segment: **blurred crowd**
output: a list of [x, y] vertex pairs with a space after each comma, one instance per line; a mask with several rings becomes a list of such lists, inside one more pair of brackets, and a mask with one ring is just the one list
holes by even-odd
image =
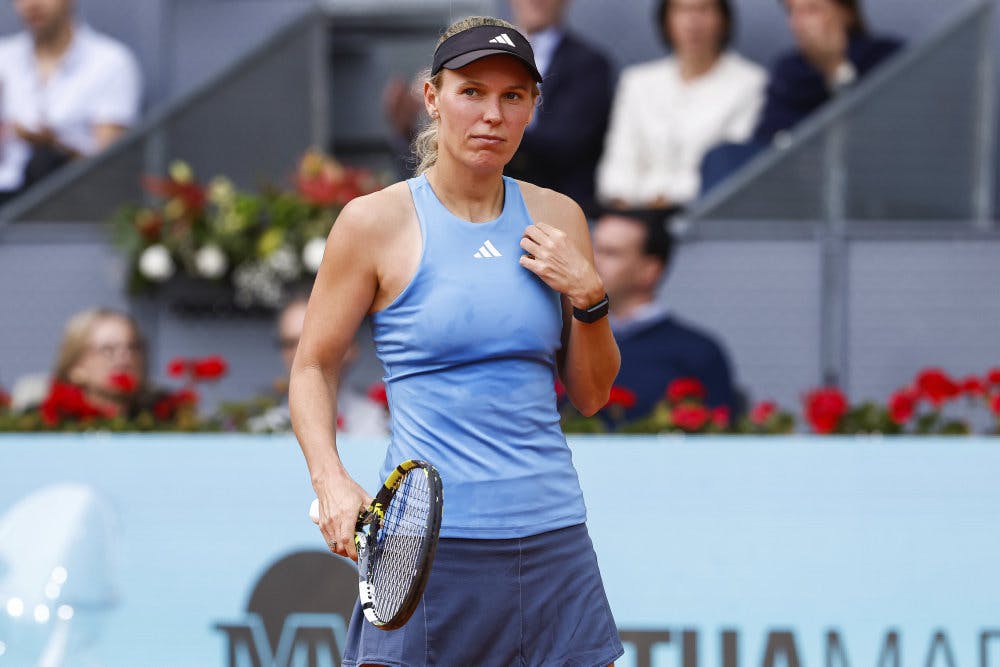
[[[757, 152], [778, 140], [803, 119], [863, 77], [901, 47], [901, 41], [874, 33], [868, 27], [860, 0], [773, 0], [784, 7], [795, 47], [779, 55], [769, 69], [742, 56], [732, 46], [739, 21], [731, 0], [657, 0], [651, 18], [666, 50], [662, 58], [625, 67], [616, 79], [610, 57], [566, 25], [571, 0], [508, 0], [514, 21], [529, 35], [544, 82], [540, 105], [506, 174], [569, 194], [594, 218], [605, 209], [658, 209], [669, 215], [685, 208]], [[382, 99], [387, 119], [394, 131], [404, 166], [410, 139], [427, 119], [422, 100], [422, 81], [391, 80]]]
[[[774, 0], [783, 5], [795, 46], [766, 68], [739, 54], [732, 46], [738, 23], [731, 0], [657, 0], [651, 18], [666, 50], [661, 58], [625, 67], [616, 80], [609, 56], [568, 27], [566, 19], [571, 0], [508, 0], [513, 20], [529, 37], [543, 78], [541, 101], [506, 174], [571, 195], [591, 218], [596, 266], [605, 283], [611, 302], [611, 323], [623, 357], [617, 384], [630, 393], [622, 409], [605, 412], [605, 420], [612, 429], [649, 414], [676, 380], [696, 379], [706, 405], [730, 421], [746, 410], [744, 393], [736, 386], [728, 354], [715, 335], [681, 319], [669, 309], [669, 295], [659, 295], [672, 253], [668, 221], [773, 143], [779, 142], [801, 121], [862, 78], [901, 47], [900, 41], [870, 31], [859, 0]], [[408, 143], [426, 120], [420, 75], [415, 81], [392, 80], [384, 91], [383, 106], [400, 152], [401, 175], [407, 172]]]
[[[612, 326], [623, 356], [618, 383], [635, 395], [625, 410], [604, 415], [610, 429], [648, 414], [677, 379], [695, 379], [701, 384], [705, 404], [731, 419], [747, 410], [727, 352], [716, 336], [678, 317], [660, 291], [674, 250], [668, 221], [823, 105], [858, 81], [902, 47], [900, 41], [876, 33], [866, 22], [860, 0], [771, 0], [782, 4], [795, 45], [766, 68], [739, 54], [732, 46], [739, 23], [731, 0], [658, 0], [650, 17], [663, 42], [663, 57], [626, 67], [617, 75], [608, 55], [566, 25], [570, 0], [509, 0], [512, 18], [530, 39], [543, 80], [541, 101], [506, 174], [571, 195], [592, 221], [595, 263], [610, 296]], [[101, 151], [135, 123], [140, 113], [141, 79], [135, 57], [121, 44], [78, 19], [74, 0], [12, 0], [24, 31], [0, 39], [0, 206], [66, 162]], [[82, 312], [69, 322], [50, 377], [43, 387], [21, 389], [16, 408], [52, 419], [55, 388], [92, 416], [177, 420], [190, 400], [148, 386], [144, 339], [135, 322], [124, 313], [99, 309]], [[410, 175], [409, 144], [427, 120], [420, 77], [415, 81], [391, 80], [384, 90], [383, 105], [403, 176]], [[345, 387], [339, 396], [343, 429], [369, 435], [385, 432], [384, 406], [377, 397]], [[288, 367], [301, 329], [307, 294], [290, 298], [277, 316], [277, 344]], [[273, 405], [250, 416], [244, 424], [251, 430], [272, 431], [288, 428], [287, 398], [279, 393]]]

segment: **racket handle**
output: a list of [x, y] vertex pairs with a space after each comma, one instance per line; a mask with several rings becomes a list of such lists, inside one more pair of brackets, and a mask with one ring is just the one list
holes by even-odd
[[319, 504], [318, 499], [314, 499], [311, 504], [309, 510], [309, 516], [314, 524], [319, 524]]

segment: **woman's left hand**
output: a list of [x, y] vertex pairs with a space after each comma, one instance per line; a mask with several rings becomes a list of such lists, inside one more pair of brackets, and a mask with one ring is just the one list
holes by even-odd
[[520, 256], [520, 264], [543, 280], [551, 288], [567, 296], [575, 307], [586, 308], [600, 300], [604, 295], [603, 285], [592, 263], [579, 250], [564, 231], [546, 223], [536, 222], [525, 229], [520, 245], [527, 254]]

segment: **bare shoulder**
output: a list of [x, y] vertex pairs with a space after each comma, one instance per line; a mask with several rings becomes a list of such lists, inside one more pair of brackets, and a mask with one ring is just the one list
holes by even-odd
[[518, 181], [524, 201], [533, 221], [546, 223], [574, 235], [586, 232], [587, 228], [586, 218], [581, 208], [572, 198], [550, 189], [544, 188], [522, 181]]
[[405, 182], [397, 182], [376, 192], [358, 197], [350, 201], [340, 213], [333, 227], [333, 233], [362, 236], [367, 239], [378, 238], [384, 239], [400, 229], [408, 218], [413, 215], [413, 206], [408, 187]]

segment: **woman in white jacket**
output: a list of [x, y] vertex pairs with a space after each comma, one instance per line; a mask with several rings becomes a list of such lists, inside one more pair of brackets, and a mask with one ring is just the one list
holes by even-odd
[[664, 58], [627, 67], [622, 72], [616, 92], [604, 152], [597, 174], [597, 193], [603, 204], [614, 207], [681, 208], [696, 197], [700, 186], [699, 166], [706, 151], [722, 141], [740, 142], [749, 138], [761, 107], [766, 78], [764, 69], [728, 49], [732, 30], [732, 11], [729, 0], [660, 0], [656, 16], [671, 54]]

